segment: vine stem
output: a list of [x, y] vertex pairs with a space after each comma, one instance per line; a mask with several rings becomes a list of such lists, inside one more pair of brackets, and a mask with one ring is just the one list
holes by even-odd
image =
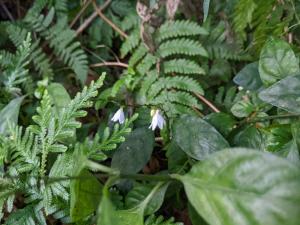
[[[95, 174], [96, 177], [100, 179], [114, 177], [117, 179], [130, 179], [142, 181], [158, 181], [156, 182], [167, 181], [178, 180], [179, 174], [158, 175], [137, 174], [116, 174], [109, 173], [105, 174]], [[88, 176], [75, 176], [55, 177], [51, 177], [46, 176], [42, 177], [37, 177], [43, 179], [48, 183], [46, 184], [48, 184], [70, 180], [78, 180], [91, 179], [94, 177]], [[21, 177], [17, 176], [9, 177], [6, 178], [8, 179], [21, 179], [19, 178]], [[34, 176], [33, 176], [33, 177], [37, 178]]]
[[287, 118], [300, 117], [300, 114], [286, 114], [282, 115], [277, 115], [261, 117], [256, 118], [252, 119], [246, 119], [240, 122], [240, 124], [249, 123], [261, 122], [269, 120], [278, 119], [283, 119]]
[[126, 39], [128, 38], [128, 35], [123, 31], [116, 25], [103, 14], [101, 9], [99, 8], [98, 7], [95, 1], [95, 0], [91, 3], [93, 3], [94, 8], [101, 19], [102, 19], [108, 24], [117, 32], [123, 37]]

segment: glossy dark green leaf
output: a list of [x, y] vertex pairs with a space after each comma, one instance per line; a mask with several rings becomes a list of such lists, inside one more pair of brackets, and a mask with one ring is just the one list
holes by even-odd
[[260, 130], [263, 134], [264, 148], [265, 151], [273, 152], [277, 152], [281, 150], [293, 137], [291, 132], [291, 128], [289, 124], [277, 124], [265, 128], [261, 128]]
[[296, 166], [288, 161], [268, 153], [246, 149], [238, 148], [224, 150], [211, 155], [207, 160], [195, 164], [189, 173], [183, 176], [177, 175], [172, 175], [183, 182], [189, 201], [200, 215], [211, 225], [280, 225], [284, 224], [295, 225], [299, 225], [300, 205], [300, 169]]
[[17, 124], [19, 113], [20, 107], [24, 98], [23, 96], [14, 99], [9, 102], [9, 104], [4, 107], [0, 112], [0, 134], [5, 135], [9, 133], [9, 128], [12, 127], [12, 128]]
[[300, 75], [296, 75], [294, 76], [289, 76], [279, 81], [268, 88], [264, 90], [259, 93], [259, 98], [268, 103], [279, 108], [283, 109], [292, 113], [300, 113]]
[[181, 173], [185, 171], [186, 165], [187, 160], [188, 162], [188, 157], [186, 153], [182, 151], [182, 149], [174, 142], [176, 141], [172, 141], [167, 147], [167, 150], [166, 155], [168, 159], [168, 170], [171, 172]]
[[239, 147], [251, 148], [260, 150], [264, 150], [265, 149], [264, 140], [263, 134], [259, 129], [252, 125], [253, 126], [248, 126], [244, 128], [236, 134], [233, 140], [234, 144], [234, 146]]
[[298, 165], [299, 165], [300, 161], [300, 158], [298, 149], [297, 144], [295, 140], [291, 140], [291, 141], [284, 145], [280, 151], [276, 152], [276, 154], [285, 158]]
[[92, 214], [96, 211], [100, 201], [102, 190], [102, 186], [95, 176], [94, 176], [86, 170], [83, 170], [77, 175], [83, 179], [75, 179], [71, 181], [70, 190], [71, 195], [70, 210], [70, 214], [72, 221], [77, 221], [82, 220]]
[[248, 100], [242, 100], [237, 102], [232, 106], [231, 111], [233, 115], [240, 118], [247, 117], [255, 110], [255, 106]]
[[[149, 194], [153, 188], [154, 187], [153, 185], [145, 184], [136, 184], [132, 190], [128, 193], [125, 199], [125, 204], [127, 208], [133, 208], [139, 205]], [[167, 189], [169, 185], [169, 183], [167, 183], [159, 187], [147, 205], [144, 214], [146, 215], [150, 215], [156, 212], [161, 206], [164, 200], [164, 197]]]
[[219, 113], [212, 113], [204, 117], [204, 121], [205, 120], [215, 127], [222, 135], [227, 136], [234, 128], [237, 122], [236, 121], [231, 115], [221, 112]]
[[201, 217], [190, 203], [188, 203], [188, 209], [189, 217], [192, 223], [192, 225], [207, 225], [207, 224], [202, 217]]
[[146, 165], [150, 158], [153, 150], [154, 142], [154, 136], [152, 131], [145, 127], [143, 128], [137, 128], [133, 132], [126, 137], [126, 141], [122, 143], [113, 156], [112, 161], [112, 167], [118, 169], [124, 173], [136, 173], [142, 169]]
[[259, 71], [261, 79], [265, 85], [269, 86], [278, 81], [290, 75], [295, 75], [293, 74], [299, 73], [299, 60], [295, 55], [288, 43], [282, 40], [278, 39], [273, 39], [273, 38], [267, 41], [261, 52], [259, 62]]
[[59, 114], [64, 107], [68, 106], [69, 102], [70, 104], [71, 99], [68, 93], [62, 84], [58, 83], [51, 83], [47, 88], [49, 94], [51, 98], [57, 113]]
[[263, 84], [260, 77], [258, 69], [258, 62], [254, 62], [254, 63], [247, 64], [234, 78], [233, 80], [237, 85], [241, 86], [247, 90], [257, 90], [261, 88]]
[[128, 210], [117, 210], [113, 204], [110, 200], [108, 196], [104, 195], [99, 206], [98, 213], [97, 225], [143, 225], [143, 212], [140, 208]]
[[229, 147], [228, 143], [220, 133], [211, 125], [205, 121], [197, 117], [185, 115], [179, 118], [175, 123], [173, 129], [174, 134], [173, 137], [178, 146], [189, 156], [198, 160], [202, 160], [211, 154], [215, 152], [223, 149]]

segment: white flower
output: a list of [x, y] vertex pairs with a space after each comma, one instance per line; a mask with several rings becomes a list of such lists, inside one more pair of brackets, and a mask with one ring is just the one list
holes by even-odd
[[162, 129], [165, 123], [165, 120], [164, 119], [160, 113], [160, 111], [158, 110], [153, 111], [155, 112], [151, 111], [152, 119], [151, 125], [148, 127], [151, 128], [153, 131], [157, 128], [155, 127], [159, 127], [159, 129]]
[[123, 124], [125, 120], [125, 117], [122, 106], [114, 115], [111, 120], [115, 122], [120, 122], [118, 123]]

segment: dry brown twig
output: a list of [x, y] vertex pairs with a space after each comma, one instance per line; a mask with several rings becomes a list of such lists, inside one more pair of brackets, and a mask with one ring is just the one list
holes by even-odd
[[126, 39], [128, 38], [128, 35], [123, 31], [115, 24], [110, 20], [103, 14], [101, 9], [99, 8], [98, 7], [95, 1], [95, 0], [93, 2], [94, 9], [96, 10], [96, 11], [99, 17], [102, 19], [108, 24], [117, 32], [123, 37]]
[[[76, 31], [76, 34], [77, 36], [85, 30], [97, 16], [98, 15], [97, 12], [94, 12], [93, 14], [86, 19]], [[100, 7], [101, 11], [102, 11], [108, 7], [108, 6], [111, 2], [111, 0], [108, 0]]]
[[215, 112], [218, 113], [221, 111], [208, 100], [203, 96], [202, 96], [199, 94], [195, 93], [196, 96], [204, 103]]
[[115, 66], [119, 67], [128, 68], [128, 64], [127, 64], [120, 62], [105, 62], [101, 63], [98, 63], [90, 65], [91, 68], [101, 67], [106, 66]]

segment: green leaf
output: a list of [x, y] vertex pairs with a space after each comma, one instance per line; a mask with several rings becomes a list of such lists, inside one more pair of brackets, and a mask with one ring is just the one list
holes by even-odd
[[0, 112], [0, 134], [5, 135], [7, 135], [9, 132], [9, 127], [13, 127], [18, 124], [17, 123], [19, 114], [20, 107], [22, 102], [24, 98], [24, 96], [13, 99], [9, 103], [9, 104], [4, 107]]
[[189, 217], [192, 223], [192, 225], [207, 225], [207, 224], [203, 219], [197, 212], [189, 202], [188, 207], [188, 211]]
[[241, 148], [223, 150], [214, 154], [205, 161], [200, 163], [195, 164], [189, 173], [183, 176], [177, 175], [172, 175], [183, 182], [188, 199], [198, 213], [211, 225], [280, 225], [284, 224], [295, 225], [299, 225], [300, 203], [300, 169], [286, 160], [270, 154]]
[[274, 39], [272, 38], [265, 44], [261, 52], [259, 62], [259, 70], [260, 76], [264, 84], [268, 86], [271, 85], [277, 81], [290, 75], [295, 75], [293, 74], [299, 73], [299, 60], [295, 55], [289, 44], [282, 40], [278, 39]]
[[214, 152], [221, 150], [230, 146], [224, 138], [215, 128], [205, 121], [197, 117], [185, 115], [178, 119], [175, 123], [173, 128], [174, 136], [174, 140], [183, 151], [191, 157], [201, 161]]
[[176, 141], [172, 141], [167, 147], [167, 150], [166, 155], [168, 159], [168, 169], [170, 172], [174, 172], [179, 173], [184, 172], [186, 165], [185, 165], [188, 160], [188, 157], [185, 152], [183, 152], [181, 148], [174, 142]]
[[231, 115], [221, 112], [219, 113], [212, 113], [204, 117], [204, 119], [217, 129], [222, 135], [226, 136], [234, 129], [237, 122]]
[[233, 80], [237, 85], [241, 86], [247, 90], [253, 90], [253, 91], [257, 90], [261, 88], [263, 84], [258, 70], [258, 62], [254, 62], [254, 63], [247, 64], [234, 78]]
[[142, 211], [138, 208], [139, 209], [127, 210], [116, 210], [115, 207], [110, 200], [108, 196], [104, 194], [100, 204], [99, 207], [98, 214], [97, 225], [143, 225], [143, 211]]
[[143, 128], [137, 128], [130, 134], [126, 137], [126, 141], [122, 143], [113, 156], [111, 166], [118, 169], [124, 173], [136, 173], [142, 169], [150, 159], [153, 150], [154, 144], [154, 136], [152, 131], [145, 127]]
[[102, 186], [95, 176], [94, 177], [91, 173], [84, 169], [78, 175], [79, 179], [75, 179], [71, 181], [70, 190], [71, 194], [70, 213], [71, 218], [73, 222], [82, 220], [89, 216], [94, 212], [95, 212], [97, 208], [100, 201], [102, 191]]
[[203, 22], [205, 22], [207, 18], [209, 10], [210, 0], [204, 0], [203, 3], [203, 11], [204, 17], [203, 18]]
[[238, 147], [252, 148], [255, 149], [263, 150], [265, 149], [264, 142], [264, 137], [261, 131], [254, 126], [248, 126], [244, 128], [240, 131], [240, 132], [236, 134], [233, 141], [235, 146]]
[[[153, 188], [154, 187], [153, 185], [145, 184], [139, 184], [139, 183], [135, 185], [135, 186], [127, 195], [125, 199], [125, 204], [127, 208], [133, 208], [137, 206], [144, 200], [145, 200]], [[146, 215], [150, 215], [154, 213], [160, 208], [163, 203], [165, 194], [170, 183], [166, 183], [158, 188], [147, 205], [144, 214]]]
[[294, 163], [299, 165], [300, 159], [299, 153], [296, 141], [295, 140], [291, 140], [291, 141], [284, 145], [281, 150], [277, 152], [278, 155], [283, 157], [289, 160]]
[[174, 59], [172, 60], [166, 61], [164, 64], [164, 72], [167, 73], [172, 73], [189, 74], [205, 74], [205, 73], [204, 69], [199, 66], [196, 62], [186, 59]]
[[62, 110], [65, 107], [70, 103], [71, 99], [68, 93], [62, 84], [58, 83], [51, 83], [47, 88], [49, 94], [51, 98], [57, 113], [59, 116], [59, 114]]
[[255, 110], [255, 106], [248, 100], [242, 100], [237, 102], [232, 106], [231, 111], [233, 115], [240, 118], [247, 117]]
[[259, 98], [263, 101], [268, 103], [279, 108], [283, 109], [292, 113], [300, 113], [300, 94], [299, 90], [300, 86], [300, 75], [296, 75], [294, 76], [289, 76], [279, 81], [268, 88], [264, 90], [259, 93]]

